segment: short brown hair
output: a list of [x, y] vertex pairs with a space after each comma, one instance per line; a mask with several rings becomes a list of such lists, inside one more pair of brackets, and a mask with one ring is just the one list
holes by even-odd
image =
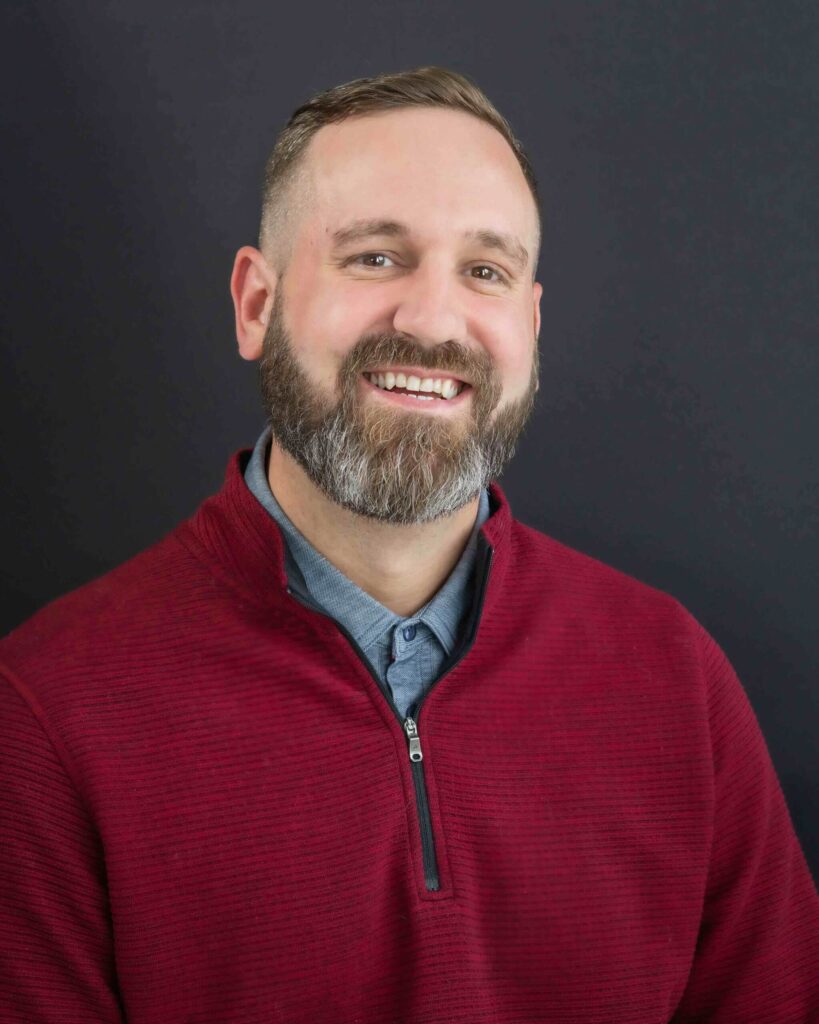
[[285, 195], [295, 176], [300, 160], [310, 140], [321, 127], [353, 117], [409, 106], [442, 107], [464, 111], [484, 121], [501, 133], [514, 152], [531, 192], [535, 205], [540, 230], [540, 209], [537, 184], [532, 165], [508, 122], [475, 83], [462, 74], [438, 66], [425, 66], [407, 71], [357, 79], [318, 93], [296, 110], [280, 133], [265, 166], [262, 196], [262, 212], [259, 239], [260, 249], [272, 243], [273, 236], [282, 226]]

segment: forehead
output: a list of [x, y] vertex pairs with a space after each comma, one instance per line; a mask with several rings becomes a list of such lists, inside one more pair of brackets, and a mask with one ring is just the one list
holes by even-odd
[[414, 233], [434, 237], [443, 232], [463, 233], [478, 228], [516, 234], [530, 245], [538, 232], [535, 205], [519, 163], [507, 141], [492, 126], [464, 112], [437, 108], [406, 108], [349, 119], [321, 128], [312, 139], [306, 153], [303, 168], [310, 195], [304, 226], [317, 242], [317, 235], [328, 237], [351, 220], [380, 218], [406, 223]]

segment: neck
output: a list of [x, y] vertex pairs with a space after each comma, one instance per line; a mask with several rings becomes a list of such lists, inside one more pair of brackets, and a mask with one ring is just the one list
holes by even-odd
[[411, 616], [427, 603], [448, 577], [461, 555], [474, 526], [478, 508], [478, 498], [451, 515], [426, 524], [394, 525], [363, 517], [336, 504], [315, 486], [298, 463], [278, 446], [274, 440], [271, 444], [268, 468], [268, 479], [272, 493], [287, 516], [307, 540], [340, 571], [380, 603], [402, 617]]

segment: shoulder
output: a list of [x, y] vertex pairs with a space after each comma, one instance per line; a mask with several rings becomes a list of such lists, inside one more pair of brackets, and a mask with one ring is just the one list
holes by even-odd
[[135, 637], [145, 638], [167, 633], [195, 590], [207, 586], [207, 572], [179, 541], [177, 529], [106, 573], [52, 600], [0, 640], [0, 674], [30, 681], [40, 681], [45, 688], [68, 676], [80, 677], [92, 666], [121, 663]]
[[670, 701], [669, 706], [678, 709], [693, 701], [706, 715], [721, 708], [729, 717], [739, 710], [745, 719], [749, 714], [748, 700], [726, 653], [707, 629], [677, 597], [515, 520], [510, 535], [511, 554], [496, 607], [507, 626], [524, 627], [531, 636], [537, 636], [540, 648], [594, 670], [602, 679], [633, 677], [647, 693], [663, 693]]
[[564, 608], [568, 614], [597, 614], [619, 621], [650, 618], [693, 634], [701, 628], [688, 611], [674, 596], [621, 570], [517, 520], [513, 520], [510, 540], [512, 552], [505, 586], [512, 588], [527, 584], [554, 608]]

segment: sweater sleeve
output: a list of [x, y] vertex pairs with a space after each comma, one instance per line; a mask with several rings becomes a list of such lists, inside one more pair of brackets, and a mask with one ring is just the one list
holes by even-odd
[[714, 780], [714, 814], [710, 864], [699, 936], [688, 982], [673, 1021], [677, 1024], [744, 1024], [756, 1020], [768, 1024], [805, 1024], [819, 1021], [819, 898], [794, 830], [775, 771], [752, 708], [728, 660], [714, 640], [698, 626], [709, 699]]
[[39, 708], [23, 687], [0, 675], [0, 912], [0, 1020], [13, 1024], [119, 1024], [122, 1020], [115, 979], [112, 929], [100, 840], [87, 811], [44, 728]]

